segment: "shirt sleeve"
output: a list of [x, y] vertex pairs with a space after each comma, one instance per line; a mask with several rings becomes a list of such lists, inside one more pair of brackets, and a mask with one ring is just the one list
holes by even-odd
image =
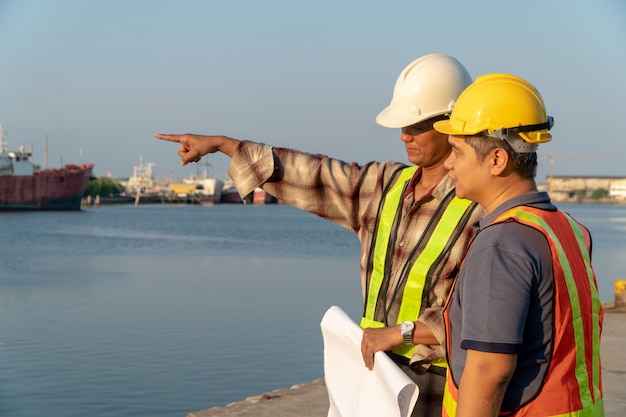
[[406, 165], [390, 162], [379, 163], [371, 162], [362, 165], [352, 162], [346, 162], [320, 154], [308, 153], [292, 149], [272, 147], [268, 145], [243, 140], [240, 144], [229, 165], [229, 175], [233, 180], [242, 199], [246, 199], [257, 187], [261, 187], [284, 203], [315, 214], [349, 229], [356, 231], [360, 228], [363, 214], [367, 211], [370, 204], [380, 200], [379, 194], [395, 171]]
[[255, 188], [259, 187], [274, 175], [275, 170], [278, 169], [274, 161], [274, 155], [270, 146], [243, 141], [239, 145], [229, 164], [228, 173], [233, 180], [238, 192], [245, 203], [252, 203], [252, 194]]

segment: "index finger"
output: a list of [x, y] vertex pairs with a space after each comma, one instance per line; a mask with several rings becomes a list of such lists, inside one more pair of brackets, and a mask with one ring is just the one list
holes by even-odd
[[176, 142], [180, 142], [181, 138], [181, 135], [165, 134], [160, 134], [158, 133], [154, 135], [156, 137], [155, 138], [168, 141]]

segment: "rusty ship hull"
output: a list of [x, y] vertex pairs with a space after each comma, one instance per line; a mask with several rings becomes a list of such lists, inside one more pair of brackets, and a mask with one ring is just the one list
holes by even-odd
[[36, 171], [31, 175], [0, 175], [0, 210], [80, 210], [82, 197], [92, 175], [93, 165], [85, 165], [81, 166], [67, 166], [61, 169], [51, 169]]

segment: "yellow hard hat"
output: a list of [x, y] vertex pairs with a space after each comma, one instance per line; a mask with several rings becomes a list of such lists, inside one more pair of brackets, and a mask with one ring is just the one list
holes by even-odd
[[479, 77], [468, 87], [462, 92], [451, 114], [450, 119], [436, 122], [433, 128], [442, 133], [459, 136], [469, 136], [484, 133], [504, 139], [511, 134], [517, 134], [526, 142], [532, 144], [544, 143], [551, 140], [551, 134], [547, 132], [553, 126], [553, 118], [547, 115], [543, 99], [535, 87], [521, 78], [508, 74], [488, 74]]

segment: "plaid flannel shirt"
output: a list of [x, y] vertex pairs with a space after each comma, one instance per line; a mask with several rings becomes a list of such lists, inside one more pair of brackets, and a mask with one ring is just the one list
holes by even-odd
[[[317, 215], [355, 232], [361, 243], [360, 267], [362, 291], [365, 292], [366, 268], [379, 205], [383, 198], [383, 191], [391, 180], [394, 172], [407, 165], [394, 162], [371, 162], [363, 165], [348, 163], [319, 154], [314, 154], [247, 141], [242, 141], [232, 158], [228, 171], [245, 203], [251, 203], [253, 190], [259, 186], [276, 197], [282, 202]], [[447, 296], [473, 234], [473, 224], [481, 218], [484, 212], [478, 207], [449, 254], [439, 265], [439, 278], [431, 288], [428, 305], [423, 305], [418, 320], [430, 328], [441, 345], [417, 345], [410, 363], [427, 365], [432, 360], [445, 357], [445, 330], [442, 313]], [[388, 318], [390, 323], [396, 323], [401, 300], [393, 297], [393, 291], [411, 251], [415, 246], [440, 202], [453, 187], [447, 175], [429, 194], [415, 199], [411, 187], [405, 195], [402, 204], [403, 215], [396, 242], [390, 272], [386, 279], [390, 280], [387, 301], [390, 310]]]

